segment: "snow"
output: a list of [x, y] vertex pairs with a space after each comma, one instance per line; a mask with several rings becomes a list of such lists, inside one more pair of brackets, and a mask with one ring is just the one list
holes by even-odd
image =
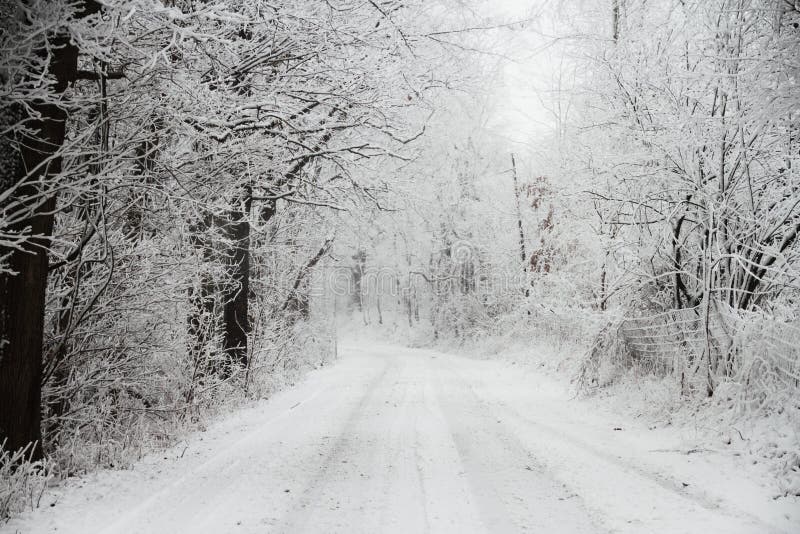
[[311, 373], [300, 385], [235, 413], [165, 453], [149, 456], [128, 471], [105, 472], [69, 481], [43, 498], [43, 508], [16, 518], [2, 528], [4, 532], [112, 533], [417, 532], [470, 532], [783, 533], [800, 531], [800, 500], [772, 498], [766, 473], [727, 451], [695, 450], [691, 437], [679, 429], [650, 429], [644, 422], [616, 415], [590, 401], [574, 399], [562, 382], [509, 362], [477, 360], [435, 351], [384, 345], [371, 341], [339, 344], [340, 361]]

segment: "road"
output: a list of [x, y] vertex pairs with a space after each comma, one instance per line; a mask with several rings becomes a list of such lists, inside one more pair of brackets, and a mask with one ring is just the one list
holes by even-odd
[[590, 402], [574, 401], [553, 383], [507, 363], [481, 361], [429, 351], [370, 344], [342, 346], [340, 362], [310, 374], [304, 381], [268, 401], [246, 409], [162, 455], [145, 460], [130, 471], [103, 473], [66, 487], [54, 504], [7, 525], [15, 531], [34, 532], [130, 534], [137, 533], [501, 533], [524, 532], [561, 533], [629, 532], [634, 533], [744, 533], [789, 532], [783, 517], [749, 498], [746, 490], [731, 492], [730, 483], [713, 462], [705, 464], [693, 455], [653, 447], [659, 441], [621, 427], [606, 414], [592, 413]]

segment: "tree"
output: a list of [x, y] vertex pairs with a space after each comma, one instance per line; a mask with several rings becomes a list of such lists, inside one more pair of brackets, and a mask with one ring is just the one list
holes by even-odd
[[5, 101], [2, 115], [0, 153], [3, 163], [0, 179], [0, 188], [3, 192], [1, 211], [13, 214], [3, 229], [4, 241], [0, 247], [0, 257], [4, 262], [0, 276], [0, 402], [5, 407], [0, 413], [0, 442], [13, 451], [33, 443], [32, 458], [40, 458], [42, 454], [40, 401], [41, 395], [43, 332], [50, 242], [52, 238], [59, 176], [62, 170], [62, 147], [65, 140], [68, 112], [60, 101], [68, 86], [78, 78], [78, 48], [74, 43], [70, 27], [73, 22], [88, 18], [98, 13], [101, 5], [91, 0], [83, 0], [58, 14], [66, 17], [58, 22], [43, 16], [44, 3], [36, 3], [28, 13], [16, 4], [4, 4], [4, 17], [11, 25], [6, 40], [24, 32], [33, 34], [36, 47], [27, 58], [30, 62], [28, 69], [5, 74], [12, 77], [22, 77], [17, 83], [34, 86], [36, 78], [45, 80], [43, 88], [16, 101]]

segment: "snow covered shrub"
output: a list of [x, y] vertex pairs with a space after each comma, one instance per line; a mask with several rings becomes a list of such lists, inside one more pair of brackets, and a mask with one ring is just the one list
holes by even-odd
[[50, 463], [42, 461], [33, 461], [30, 457], [32, 446], [12, 453], [0, 446], [0, 523], [7, 521], [14, 515], [26, 509], [34, 509], [38, 506], [43, 493], [52, 476]]
[[251, 360], [244, 383], [245, 391], [250, 398], [267, 398], [288, 385], [294, 384], [305, 371], [325, 365], [333, 361], [335, 354], [335, 335], [327, 317], [314, 317], [289, 325], [279, 319], [265, 323], [272, 331], [255, 332], [260, 334], [252, 353]]
[[[53, 299], [48, 307], [49, 325], [46, 340], [45, 378], [43, 390], [45, 446], [60, 474], [67, 475], [85, 472], [97, 466], [118, 467], [127, 465], [141, 455], [143, 444], [154, 441], [168, 442], [170, 421], [175, 417], [171, 412], [186, 403], [192, 380], [192, 362], [187, 350], [187, 284], [191, 277], [191, 261], [177, 257], [167, 258], [165, 252], [177, 248], [172, 236], [154, 236], [131, 240], [120, 232], [108, 231], [104, 242], [86, 248], [84, 256], [97, 259], [80, 266], [66, 279], [51, 277]], [[115, 249], [115, 255], [108, 254], [109, 246]], [[72, 288], [70, 292], [62, 291], [62, 287]]]
[[581, 365], [579, 373], [576, 378], [579, 389], [587, 391], [597, 387], [604, 387], [614, 382], [626, 369], [630, 367], [631, 353], [619, 333], [620, 323], [616, 321], [605, 326], [596, 337], [594, 342], [586, 353]]
[[727, 310], [727, 321], [731, 339], [731, 349], [722, 369], [717, 373], [737, 386], [738, 394], [736, 398], [739, 408], [744, 411], [758, 411], [768, 415], [788, 413], [795, 415], [795, 424], [800, 423], [800, 323], [795, 319], [781, 318], [763, 311], [745, 312], [738, 310]]

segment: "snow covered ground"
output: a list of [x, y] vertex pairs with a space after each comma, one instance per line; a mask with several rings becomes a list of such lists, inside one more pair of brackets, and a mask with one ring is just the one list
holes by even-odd
[[432, 351], [361, 342], [342, 345], [338, 363], [310, 374], [301, 384], [266, 401], [236, 413], [164, 453], [148, 457], [129, 471], [105, 472], [70, 481], [44, 498], [42, 508], [0, 528], [4, 532], [45, 533], [236, 533], [471, 532], [768, 533], [800, 533], [800, 500], [773, 498], [766, 475], [732, 453], [696, 448], [687, 433], [650, 428], [644, 423], [619, 417], [589, 401], [572, 399], [562, 383], [510, 362], [482, 361]]

